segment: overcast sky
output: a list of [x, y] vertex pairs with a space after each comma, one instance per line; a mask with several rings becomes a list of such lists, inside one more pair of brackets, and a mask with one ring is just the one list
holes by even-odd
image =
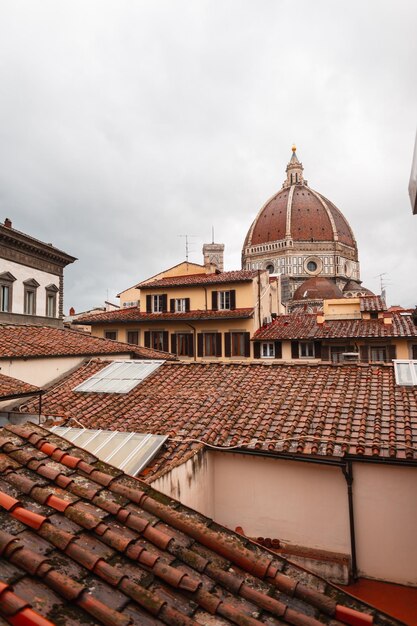
[[261, 205], [281, 187], [294, 141], [309, 185], [333, 201], [347, 217], [357, 238], [363, 284], [379, 294], [379, 274], [386, 273], [388, 304], [417, 305], [417, 216], [413, 217], [407, 191], [417, 122], [417, 2], [413, 0], [313, 0], [110, 1], [104, 0], [0, 0], [0, 221], [11, 217], [14, 227], [62, 249], [79, 258], [65, 273], [65, 311], [72, 305], [79, 312], [115, 299], [116, 292], [185, 259], [184, 234], [190, 235], [190, 260], [202, 263], [201, 244], [210, 241], [213, 224], [216, 240], [225, 243], [225, 269], [238, 269], [244, 236]]

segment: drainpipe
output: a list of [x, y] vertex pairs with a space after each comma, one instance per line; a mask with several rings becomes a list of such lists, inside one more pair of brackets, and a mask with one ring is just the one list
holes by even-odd
[[207, 312], [208, 308], [208, 304], [207, 293], [207, 289], [204, 285], [203, 288], [205, 292], [205, 309]]
[[341, 467], [347, 486], [348, 498], [349, 520], [351, 555], [352, 563], [351, 572], [353, 581], [356, 582], [358, 577], [357, 566], [355, 533], [353, 499], [353, 491], [352, 487], [353, 483], [353, 469], [351, 461], [347, 461], [345, 465]]
[[39, 426], [41, 423], [42, 405], [42, 393], [40, 393], [39, 396], [39, 402], [38, 409], [39, 413], [38, 418], [38, 422]]
[[197, 359], [197, 340], [196, 331], [197, 333], [195, 326], [194, 326], [187, 322], [185, 322], [186, 325], [190, 327], [193, 331], [193, 335], [194, 351], [194, 361], [198, 360]]

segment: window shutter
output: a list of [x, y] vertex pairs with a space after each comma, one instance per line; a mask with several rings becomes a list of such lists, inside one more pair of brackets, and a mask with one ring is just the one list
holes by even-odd
[[213, 291], [212, 294], [212, 310], [218, 310], [218, 293], [217, 291]]
[[299, 358], [299, 354], [298, 341], [291, 341], [291, 357], [294, 359]]
[[325, 345], [322, 345], [321, 348], [321, 360], [324, 361], [329, 361], [330, 359], [330, 347]]
[[145, 331], [144, 334], [144, 339], [145, 347], [146, 347], [150, 348], [151, 346], [150, 335], [150, 331]]
[[274, 342], [275, 350], [275, 358], [278, 359], [278, 358], [281, 359], [282, 357], [282, 342], [280, 341], [276, 341]]
[[369, 362], [369, 346], [365, 345], [361, 345], [359, 348], [360, 354], [360, 361], [363, 362]]
[[225, 355], [226, 357], [230, 357], [231, 355], [231, 334], [232, 333], [228, 332], [224, 334], [225, 342]]
[[167, 294], [162, 294], [161, 296], [162, 308], [162, 312], [167, 312]]
[[174, 354], [178, 353], [177, 352], [177, 337], [175, 333], [172, 333], [171, 336], [171, 352]]
[[394, 345], [389, 345], [387, 346], [387, 350], [388, 360], [390, 361], [394, 359], [396, 359], [396, 346]]
[[190, 298], [185, 298], [185, 311], [188, 312], [190, 311]]
[[147, 313], [151, 313], [152, 311], [152, 297], [151, 295], [147, 295], [146, 298], [146, 311]]
[[319, 341], [315, 341], [314, 344], [314, 348], [315, 358], [321, 358], [321, 342]]
[[244, 345], [245, 357], [250, 357], [250, 334], [251, 333], [247, 332], [245, 333], [244, 334]]
[[236, 308], [236, 290], [230, 290], [230, 308], [231, 310], [235, 310]]
[[412, 348], [412, 358], [415, 360], [417, 360], [417, 345], [413, 345]]
[[197, 336], [197, 356], [199, 357], [203, 357], [203, 342], [204, 338], [203, 333], [199, 333]]
[[190, 333], [188, 337], [188, 356], [192, 357], [193, 355], [194, 357], [194, 339], [193, 334]]
[[253, 343], [254, 349], [254, 358], [258, 359], [259, 357], [260, 359], [260, 346], [261, 346], [260, 342], [256, 341]]
[[221, 357], [222, 355], [222, 337], [221, 333], [216, 333], [216, 355], [217, 357]]
[[175, 312], [175, 299], [172, 299], [171, 297], [170, 302], [170, 312]]
[[168, 335], [169, 335], [168, 331], [163, 331], [163, 350], [166, 352], [168, 352], [169, 349], [168, 344]]

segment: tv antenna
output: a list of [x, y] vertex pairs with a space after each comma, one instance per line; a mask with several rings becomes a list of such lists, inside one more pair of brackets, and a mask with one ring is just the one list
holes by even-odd
[[383, 272], [373, 277], [375, 278], [379, 278], [380, 282], [380, 293], [386, 300], [386, 288], [389, 283], [389, 279], [387, 279], [383, 277], [388, 276], [388, 272]]
[[194, 238], [197, 236], [185, 234], [183, 235], [178, 235], [178, 237], [185, 238], [185, 246], [186, 260], [188, 263], [189, 259], [189, 253], [190, 249], [189, 238]]

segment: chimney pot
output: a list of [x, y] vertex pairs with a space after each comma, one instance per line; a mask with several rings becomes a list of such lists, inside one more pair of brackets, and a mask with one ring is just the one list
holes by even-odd
[[5, 218], [4, 225], [7, 228], [12, 228], [12, 222], [9, 218]]

